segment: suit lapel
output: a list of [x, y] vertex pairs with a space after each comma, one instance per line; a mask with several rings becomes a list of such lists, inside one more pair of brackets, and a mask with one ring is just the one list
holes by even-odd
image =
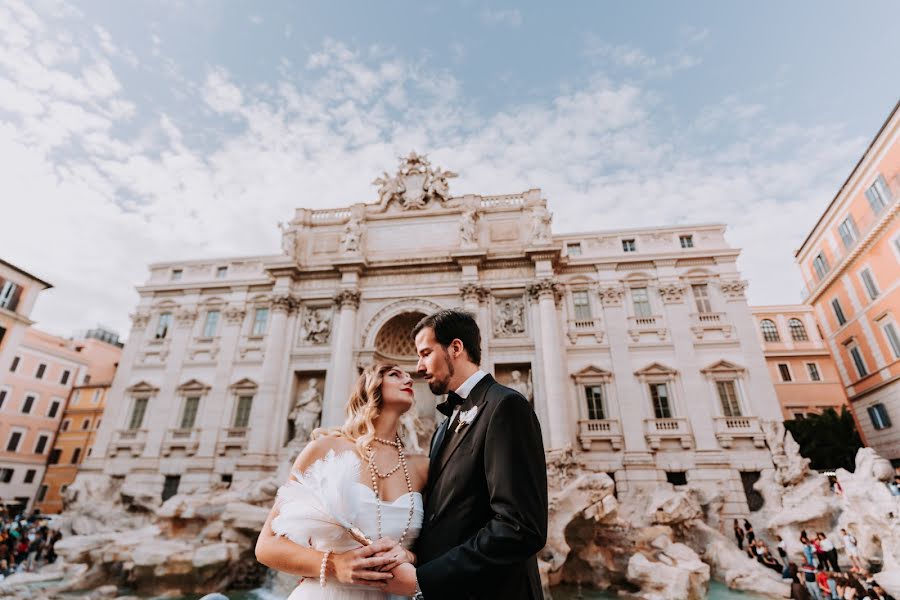
[[[472, 422], [465, 426], [459, 433], [454, 436], [447, 448], [441, 451], [439, 445], [435, 444], [434, 453], [440, 457], [434, 480], [441, 474], [464, 438], [468, 435], [469, 431], [474, 427], [476, 421], [484, 411], [482, 406], [486, 398], [486, 393], [495, 381], [491, 375], [487, 374], [480, 380], [472, 390], [470, 394], [473, 406], [479, 407]], [[450, 419], [448, 418], [443, 425], [444, 433], [441, 437], [441, 442], [443, 442]], [[432, 470], [434, 466], [434, 460], [432, 460], [431, 465]]]

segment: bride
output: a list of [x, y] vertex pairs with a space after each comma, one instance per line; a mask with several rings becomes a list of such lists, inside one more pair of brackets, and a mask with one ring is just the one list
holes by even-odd
[[[401, 423], [401, 417], [415, 404], [411, 376], [395, 365], [380, 365], [368, 367], [357, 381], [347, 406], [347, 419], [340, 429], [325, 431], [318, 429], [295, 461], [290, 479], [282, 488], [260, 534], [256, 547], [256, 558], [268, 567], [302, 577], [288, 600], [383, 600], [396, 597], [383, 591], [394, 569], [406, 563], [415, 564], [416, 558], [411, 549], [421, 528], [424, 512], [421, 492], [427, 480], [428, 460], [426, 456], [410, 456], [405, 453], [404, 439], [416, 435]], [[323, 525], [310, 518], [296, 518], [298, 514], [309, 517], [309, 510], [301, 496], [293, 495], [302, 487], [297, 478], [339, 485], [345, 491], [340, 500], [355, 516], [354, 528], [374, 543], [364, 546], [338, 524]]]

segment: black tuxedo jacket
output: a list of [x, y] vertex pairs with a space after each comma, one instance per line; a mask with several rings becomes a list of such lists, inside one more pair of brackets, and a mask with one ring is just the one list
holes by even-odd
[[[447, 430], [449, 419], [445, 419], [432, 439], [429, 479], [426, 487], [424, 524], [416, 545], [418, 560], [417, 579], [426, 600], [477, 599], [541, 600], [543, 596], [536, 555], [546, 544], [548, 513], [546, 466], [540, 426], [531, 405], [521, 394], [496, 382], [489, 374], [470, 391], [469, 400], [478, 408], [474, 421], [452, 437]], [[445, 439], [449, 444], [441, 451]]]

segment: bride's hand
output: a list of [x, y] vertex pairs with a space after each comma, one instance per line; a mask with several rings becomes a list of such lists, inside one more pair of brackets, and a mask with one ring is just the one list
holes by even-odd
[[391, 562], [381, 567], [379, 571], [387, 572], [392, 570], [401, 564], [405, 563], [416, 564], [416, 555], [391, 538], [385, 537], [378, 540], [379, 544], [383, 543], [386, 545], [391, 545], [389, 549], [379, 552], [376, 556], [381, 557], [390, 558]]
[[391, 549], [393, 545], [380, 541], [369, 546], [365, 546], [345, 552], [332, 554], [331, 558], [335, 578], [341, 583], [345, 584], [364, 585], [383, 588], [386, 580], [392, 579], [392, 575], [387, 572], [382, 572], [381, 568], [393, 562], [392, 558], [379, 556], [378, 554]]

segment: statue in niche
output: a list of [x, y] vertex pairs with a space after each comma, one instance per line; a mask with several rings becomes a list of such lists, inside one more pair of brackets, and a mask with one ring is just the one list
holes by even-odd
[[549, 243], [551, 240], [551, 230], [552, 214], [543, 205], [534, 207], [532, 214], [531, 231], [532, 243]]
[[477, 245], [476, 224], [476, 211], [470, 208], [465, 210], [462, 214], [459, 226], [460, 238], [460, 243], [462, 247], [472, 247]]
[[322, 397], [318, 389], [318, 378], [310, 378], [306, 389], [299, 394], [297, 401], [288, 417], [293, 421], [294, 435], [294, 440], [307, 441], [312, 432], [320, 423], [322, 407]]
[[303, 323], [303, 337], [306, 342], [314, 344], [326, 344], [330, 335], [331, 317], [328, 309], [311, 309], [307, 310]]
[[340, 243], [340, 249], [342, 253], [359, 253], [361, 248], [362, 226], [358, 218], [352, 218], [346, 225]]
[[500, 301], [499, 303], [495, 325], [495, 330], [498, 335], [505, 336], [514, 335], [524, 333], [525, 329], [524, 314], [524, 304], [521, 298], [509, 298]]
[[522, 379], [522, 373], [518, 370], [513, 370], [511, 373], [512, 380], [506, 384], [506, 386], [517, 391], [525, 397], [529, 402], [533, 402], [533, 387], [531, 381], [531, 374], [529, 370], [526, 381]]
[[297, 257], [297, 247], [299, 240], [297, 230], [289, 224], [279, 222], [278, 225], [282, 233], [282, 251], [288, 256], [293, 257]]

